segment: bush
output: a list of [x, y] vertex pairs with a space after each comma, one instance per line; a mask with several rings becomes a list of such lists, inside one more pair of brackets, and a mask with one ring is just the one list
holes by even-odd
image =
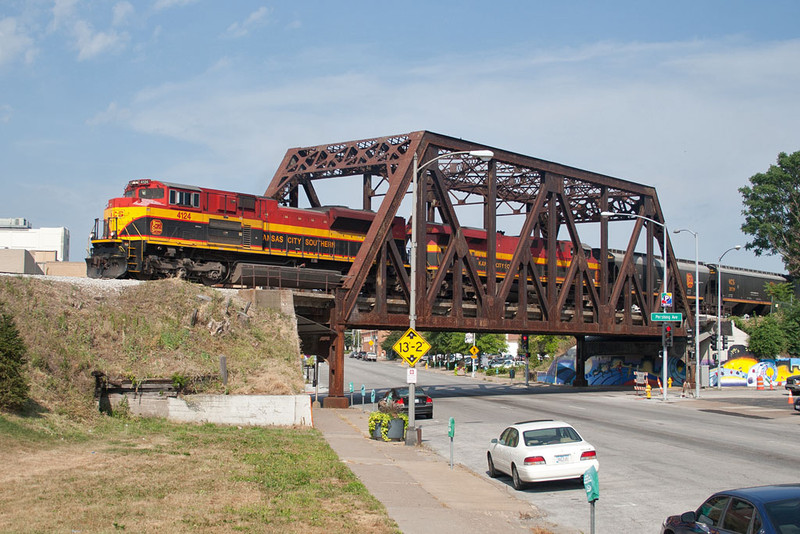
[[28, 398], [29, 386], [25, 373], [26, 357], [26, 348], [19, 334], [12, 316], [0, 311], [0, 409], [19, 409], [23, 407]]

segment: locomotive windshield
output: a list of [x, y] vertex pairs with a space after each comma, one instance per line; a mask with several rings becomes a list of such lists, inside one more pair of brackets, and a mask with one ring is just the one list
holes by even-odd
[[164, 188], [155, 184], [151, 185], [150, 180], [134, 180], [129, 183], [123, 195], [127, 198], [154, 199], [163, 199], [165, 195], [165, 191]]

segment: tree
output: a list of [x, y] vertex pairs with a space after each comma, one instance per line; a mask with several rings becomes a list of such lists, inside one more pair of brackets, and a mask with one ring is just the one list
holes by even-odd
[[490, 354], [500, 354], [505, 352], [508, 349], [504, 334], [478, 334], [476, 341], [476, 345], [483, 353]]
[[29, 387], [25, 374], [26, 356], [26, 348], [15, 325], [12, 316], [0, 311], [0, 409], [19, 409], [24, 405], [28, 397]]
[[746, 221], [740, 226], [743, 232], [753, 237], [752, 241], [746, 244], [746, 248], [759, 256], [763, 253], [770, 255], [777, 254], [781, 256], [788, 271], [795, 276], [800, 275], [800, 150], [790, 155], [782, 152], [778, 155], [777, 165], [771, 165], [766, 173], [758, 173], [749, 178], [752, 185], [739, 188], [745, 208], [742, 212]]
[[405, 332], [403, 331], [392, 331], [382, 342], [380, 346], [385, 352], [386, 350], [387, 359], [392, 360], [397, 356], [392, 347], [400, 338]]
[[787, 342], [785, 335], [778, 318], [772, 315], [761, 318], [750, 328], [749, 337], [748, 348], [757, 358], [768, 359], [773, 358], [781, 353], [785, 350]]

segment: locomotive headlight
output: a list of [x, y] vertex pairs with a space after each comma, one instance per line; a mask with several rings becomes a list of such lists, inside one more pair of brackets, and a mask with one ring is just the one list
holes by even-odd
[[111, 233], [111, 237], [112, 239], [116, 239], [117, 237], [117, 233], [116, 231], [112, 231]]

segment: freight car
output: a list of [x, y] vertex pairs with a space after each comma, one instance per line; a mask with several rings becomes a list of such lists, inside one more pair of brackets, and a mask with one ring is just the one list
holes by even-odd
[[[691, 260], [678, 259], [677, 264], [689, 300], [692, 304], [697, 297], [699, 285], [700, 310], [702, 314], [717, 315], [717, 293], [719, 289], [722, 299], [722, 315], [763, 315], [769, 313], [772, 302], [766, 290], [768, 284], [789, 282], [785, 275], [727, 266], [723, 266], [719, 270], [722, 274], [722, 286], [718, 288], [718, 268], [713, 264], [699, 263], [697, 271], [700, 280], [695, 280], [695, 262]], [[608, 258], [609, 266], [609, 276], [612, 283], [618, 275], [624, 255], [624, 250], [609, 250]], [[641, 287], [646, 282], [645, 255], [636, 253], [634, 263]], [[656, 289], [663, 286], [663, 261], [656, 258], [654, 272]], [[599, 254], [599, 249], [595, 249], [595, 254]]]

